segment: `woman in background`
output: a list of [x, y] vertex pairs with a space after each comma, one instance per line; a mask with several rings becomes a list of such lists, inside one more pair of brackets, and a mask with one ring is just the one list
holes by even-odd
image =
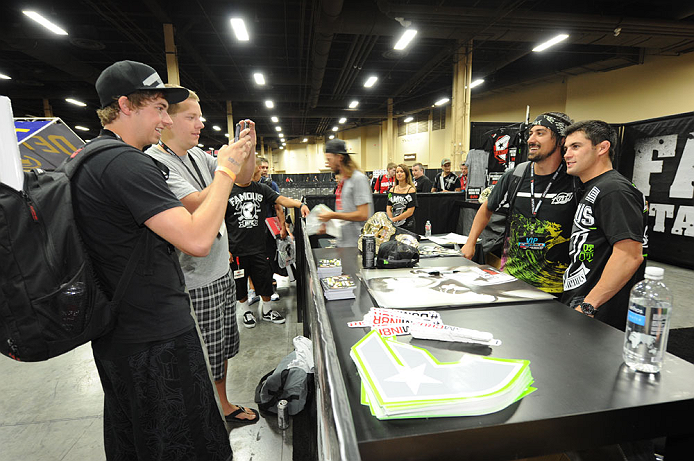
[[414, 211], [417, 206], [417, 202], [416, 189], [414, 185], [409, 167], [403, 164], [396, 166], [395, 177], [395, 183], [388, 191], [388, 196], [386, 212], [388, 216], [393, 222], [394, 226], [400, 227], [415, 233], [415, 224]]

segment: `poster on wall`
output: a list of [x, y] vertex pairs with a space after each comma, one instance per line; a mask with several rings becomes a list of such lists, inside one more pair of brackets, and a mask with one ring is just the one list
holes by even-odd
[[619, 164], [619, 171], [632, 180], [636, 187], [645, 195], [648, 202], [649, 218], [649, 259], [683, 267], [694, 268], [694, 113], [686, 113], [678, 116], [633, 123], [625, 125], [624, 135]]

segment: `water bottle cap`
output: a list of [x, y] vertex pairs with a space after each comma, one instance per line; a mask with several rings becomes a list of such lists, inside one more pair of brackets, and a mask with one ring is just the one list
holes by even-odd
[[646, 278], [648, 279], [659, 280], [663, 279], [664, 273], [664, 269], [659, 267], [655, 267], [649, 266], [650, 267], [646, 267], [645, 274]]

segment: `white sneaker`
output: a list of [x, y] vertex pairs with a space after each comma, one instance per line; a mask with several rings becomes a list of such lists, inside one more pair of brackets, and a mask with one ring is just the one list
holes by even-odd
[[271, 296], [271, 301], [278, 301], [280, 298], [279, 294], [275, 292]]

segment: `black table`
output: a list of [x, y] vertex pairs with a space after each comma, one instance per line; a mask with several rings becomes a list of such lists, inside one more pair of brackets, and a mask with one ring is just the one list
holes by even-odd
[[[537, 391], [499, 412], [485, 416], [380, 421], [371, 415], [368, 407], [360, 405], [360, 380], [349, 354], [350, 349], [368, 330], [347, 328], [347, 322], [361, 319], [374, 304], [364, 285], [360, 283], [352, 300], [325, 301], [351, 409], [360, 454], [363, 460], [479, 459], [483, 460], [510, 459], [604, 446], [620, 442], [667, 436], [667, 459], [691, 459], [685, 448], [694, 441], [694, 426], [689, 419], [694, 411], [694, 365], [668, 354], [660, 375], [635, 374], [622, 364], [623, 332], [580, 314], [555, 301], [503, 304], [440, 310], [442, 319], [447, 324], [492, 332], [503, 344], [495, 348], [411, 339], [412, 344], [426, 348], [440, 361], [457, 360], [463, 352], [515, 359], [528, 359]], [[343, 273], [354, 275], [358, 272], [357, 250], [351, 249], [313, 249], [314, 258], [342, 258]], [[473, 264], [462, 258], [432, 258], [420, 261], [420, 266], [433, 266]], [[405, 342], [410, 336], [400, 336]]]

